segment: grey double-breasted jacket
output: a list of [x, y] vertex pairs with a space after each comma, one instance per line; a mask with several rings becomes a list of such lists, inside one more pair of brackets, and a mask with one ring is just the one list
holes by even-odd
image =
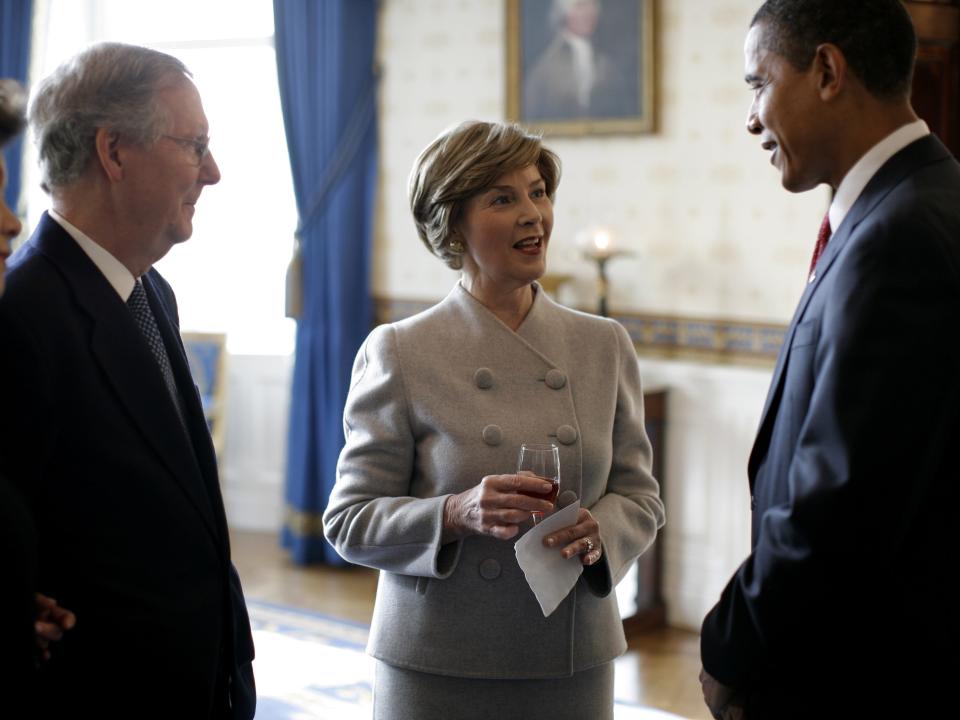
[[[381, 570], [368, 651], [379, 660], [405, 668], [455, 676], [493, 678], [558, 678], [612, 660], [626, 648], [615, 596], [610, 590], [654, 539], [664, 517], [657, 483], [651, 475], [651, 448], [644, 429], [642, 392], [635, 351], [625, 331], [617, 322], [565, 309], [537, 289], [532, 310], [514, 333], [458, 284], [440, 304], [411, 318], [374, 329], [358, 353], [344, 416], [346, 444], [339, 461], [337, 481], [324, 516], [325, 534], [345, 559]], [[443, 545], [443, 509], [447, 496], [472, 488], [486, 475], [515, 472], [521, 442], [555, 442], [561, 450], [561, 492], [572, 489], [600, 523], [604, 561], [588, 570], [553, 615], [545, 619], [515, 559], [513, 543], [479, 535]]]

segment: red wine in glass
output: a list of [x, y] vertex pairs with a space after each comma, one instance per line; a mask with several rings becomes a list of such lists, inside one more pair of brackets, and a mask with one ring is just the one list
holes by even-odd
[[[559, 492], [560, 476], [559, 449], [553, 444], [523, 443], [519, 453], [517, 474], [535, 476], [552, 484], [552, 488], [547, 493], [539, 493], [520, 490], [520, 494], [545, 500], [555, 504]], [[543, 513], [537, 512], [531, 512], [534, 524], [543, 519]]]

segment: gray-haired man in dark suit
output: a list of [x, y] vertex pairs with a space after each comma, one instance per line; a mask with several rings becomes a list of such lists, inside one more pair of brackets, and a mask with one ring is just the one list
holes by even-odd
[[177, 304], [171, 288], [152, 267], [174, 245], [190, 238], [195, 205], [205, 187], [220, 181], [219, 169], [207, 147], [208, 126], [199, 95], [184, 65], [169, 55], [130, 45], [102, 44], [83, 51], [38, 86], [29, 113], [39, 150], [44, 185], [53, 205], [23, 248], [12, 259], [6, 295], [0, 305], [0, 376], [13, 378], [0, 419], [0, 470], [16, 481], [31, 509], [38, 533], [38, 587], [75, 611], [80, 620], [41, 671], [38, 717], [157, 718], [253, 718], [255, 700], [252, 671], [253, 645], [239, 580], [233, 568], [214, 452], [178, 332]]

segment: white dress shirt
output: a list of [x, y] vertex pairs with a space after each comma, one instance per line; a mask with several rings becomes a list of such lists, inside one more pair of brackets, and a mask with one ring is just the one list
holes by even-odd
[[875, 145], [860, 158], [848, 172], [839, 185], [829, 209], [830, 227], [835, 233], [868, 183], [884, 163], [903, 148], [930, 133], [928, 126], [923, 120], [918, 120], [900, 127]]
[[565, 31], [564, 35], [566, 40], [572, 49], [574, 69], [574, 84], [576, 91], [577, 102], [583, 108], [588, 107], [595, 78], [594, 55], [594, 50], [591, 43], [581, 36]]
[[80, 230], [73, 225], [54, 209], [50, 209], [48, 213], [74, 240], [102, 273], [124, 302], [128, 300], [135, 286], [136, 279], [128, 269], [109, 252]]

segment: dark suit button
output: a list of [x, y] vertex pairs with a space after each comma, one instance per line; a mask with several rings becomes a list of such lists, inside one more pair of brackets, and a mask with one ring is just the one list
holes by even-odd
[[494, 382], [493, 378], [493, 374], [491, 370], [481, 366], [474, 374], [474, 381], [477, 387], [484, 390], [492, 387]]
[[501, 572], [501, 568], [500, 564], [496, 559], [489, 558], [482, 561], [479, 566], [480, 576], [487, 580], [494, 580], [500, 576]]
[[567, 379], [566, 374], [557, 369], [552, 369], [546, 374], [545, 381], [546, 385], [552, 389], [557, 390], [561, 389], [566, 385]]
[[576, 442], [578, 435], [577, 431], [574, 427], [565, 424], [558, 427], [556, 432], [556, 436], [559, 441], [560, 442], [565, 445], [570, 445]]
[[482, 429], [482, 438], [485, 443], [491, 446], [498, 446], [502, 441], [502, 430], [497, 424], [489, 424]]
[[751, 511], [755, 511], [756, 509], [756, 501], [755, 496], [751, 495], [750, 506]]

